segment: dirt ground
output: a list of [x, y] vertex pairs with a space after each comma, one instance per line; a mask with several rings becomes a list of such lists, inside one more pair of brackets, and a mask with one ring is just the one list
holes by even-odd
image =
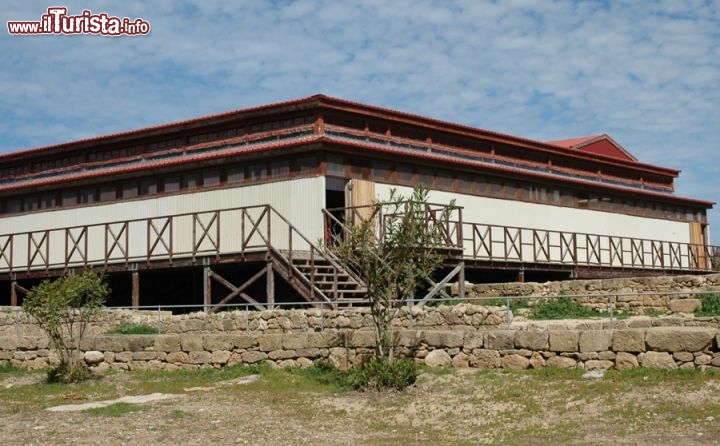
[[[42, 445], [94, 445], [107, 444], [176, 445], [235, 444], [246, 445], [468, 445], [480, 444], [525, 445], [655, 445], [680, 444], [684, 446], [720, 444], [720, 380], [717, 375], [679, 374], [609, 374], [603, 379], [583, 379], [580, 372], [540, 371], [507, 372], [499, 371], [433, 371], [422, 373], [416, 385], [403, 392], [341, 392], [334, 388], [310, 383], [304, 378], [282, 372], [263, 373], [257, 381], [180, 382], [168, 374], [150, 378], [122, 372], [105, 378], [98, 384], [58, 387], [39, 384], [42, 375], [0, 376], [0, 436], [3, 444]], [[168, 400], [119, 407], [118, 414], [105, 411], [52, 412], [45, 409], [53, 406], [102, 400], [157, 391], [175, 396]]]

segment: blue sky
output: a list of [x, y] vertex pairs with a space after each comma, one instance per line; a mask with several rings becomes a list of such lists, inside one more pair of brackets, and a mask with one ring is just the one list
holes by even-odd
[[[132, 37], [72, 36], [10, 36], [5, 29], [0, 38], [0, 153], [321, 93], [540, 140], [548, 140], [607, 133], [642, 161], [683, 170], [676, 184], [678, 194], [720, 202], [720, 0], [600, 1], [543, 0], [479, 1], [273, 1], [173, 0], [146, 2], [72, 1], [61, 2], [74, 15], [83, 10], [148, 21], [153, 29], [149, 35]], [[54, 2], [24, 1], [2, 6], [2, 21], [37, 20]], [[720, 210], [710, 213], [714, 244], [720, 244]]]

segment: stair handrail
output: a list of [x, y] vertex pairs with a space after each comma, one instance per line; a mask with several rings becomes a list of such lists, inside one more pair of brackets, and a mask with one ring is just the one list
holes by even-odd
[[[311, 255], [315, 252], [317, 252], [323, 260], [327, 261], [335, 269], [344, 272], [354, 280], [360, 287], [365, 287], [364, 283], [360, 278], [358, 274], [349, 267], [349, 265], [345, 265], [343, 261], [333, 254], [321, 249], [297, 229], [294, 225], [275, 209], [270, 205], [268, 205], [269, 209], [288, 226], [289, 234], [296, 234], [310, 247]], [[268, 239], [268, 247], [272, 247], [272, 245]], [[289, 260], [293, 260], [291, 256]], [[292, 236], [290, 238], [291, 241]]]

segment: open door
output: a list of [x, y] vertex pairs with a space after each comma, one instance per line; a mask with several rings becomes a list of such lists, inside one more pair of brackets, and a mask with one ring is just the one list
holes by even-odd
[[349, 208], [348, 211], [349, 215], [346, 215], [346, 221], [350, 221], [353, 225], [366, 220], [372, 215], [373, 210], [371, 206], [375, 198], [375, 186], [374, 182], [360, 179], [352, 179], [347, 183], [346, 190], [346, 202]]
[[692, 267], [696, 267], [702, 269], [708, 269], [708, 261], [706, 253], [706, 243], [705, 232], [706, 226], [698, 222], [690, 222], [690, 237], [691, 249], [692, 249], [694, 258], [697, 259], [697, 265], [689, 265]]

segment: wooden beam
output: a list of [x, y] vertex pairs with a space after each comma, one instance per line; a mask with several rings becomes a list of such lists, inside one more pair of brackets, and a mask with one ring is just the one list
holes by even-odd
[[19, 305], [18, 304], [18, 299], [16, 287], [18, 283], [14, 280], [12, 280], [10, 285], [11, 291], [11, 300], [10, 305], [14, 307]]
[[272, 267], [272, 261], [268, 261], [266, 268], [266, 286], [267, 302], [269, 307], [274, 306], [275, 300], [275, 290], [274, 275], [274, 271]]
[[[224, 278], [211, 270], [209, 273], [211, 278], [217, 281], [232, 292], [219, 302], [218, 305], [226, 304], [236, 297], [241, 297], [247, 302], [252, 304], [256, 309], [261, 310], [267, 309], [264, 306], [245, 293], [243, 291], [253, 283], [266, 272], [267, 266], [257, 273], [251, 278], [238, 288]], [[216, 311], [213, 308], [210, 312]]]
[[131, 279], [132, 289], [131, 296], [132, 304], [131, 302], [133, 308], [136, 309], [139, 307], [140, 301], [140, 289], [139, 272], [133, 270]]
[[209, 266], [203, 267], [203, 299], [204, 311], [209, 311], [211, 303], [211, 275], [215, 273], [213, 273]]

